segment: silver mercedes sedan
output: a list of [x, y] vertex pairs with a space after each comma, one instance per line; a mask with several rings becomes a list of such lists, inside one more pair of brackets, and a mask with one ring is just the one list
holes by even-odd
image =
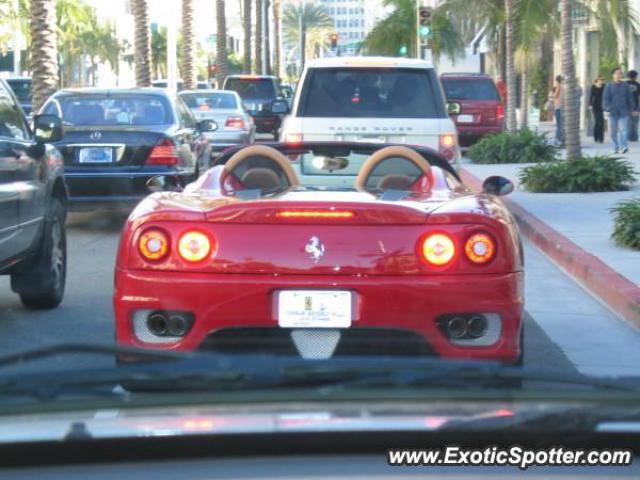
[[197, 90], [193, 91], [184, 91], [177, 93], [192, 111], [197, 121], [208, 120], [215, 122], [215, 129], [204, 134], [211, 146], [213, 156], [230, 146], [254, 143], [255, 137], [255, 126], [252, 118], [244, 109], [241, 99], [236, 92], [225, 90]]

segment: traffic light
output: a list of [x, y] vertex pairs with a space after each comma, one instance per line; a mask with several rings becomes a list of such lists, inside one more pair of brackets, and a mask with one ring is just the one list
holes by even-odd
[[330, 39], [331, 49], [334, 50], [337, 48], [338, 39], [338, 35], [335, 33], [334, 33], [330, 35]]
[[402, 45], [399, 50], [399, 55], [402, 56], [406, 56], [408, 52], [407, 46], [406, 45]]
[[210, 62], [208, 66], [208, 75], [210, 79], [212, 79], [216, 77], [217, 69], [217, 64]]
[[426, 6], [419, 6], [419, 37], [422, 44], [427, 43], [431, 36], [432, 32], [432, 26], [433, 8]]

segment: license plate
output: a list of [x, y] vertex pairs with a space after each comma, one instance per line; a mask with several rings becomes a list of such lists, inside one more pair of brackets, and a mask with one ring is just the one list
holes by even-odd
[[472, 115], [459, 115], [457, 118], [458, 122], [463, 123], [473, 123], [474, 121], [474, 116]]
[[79, 163], [111, 163], [113, 160], [113, 149], [110, 147], [92, 147], [88, 148], [82, 148], [79, 153]]
[[288, 328], [346, 328], [351, 326], [352, 316], [352, 293], [348, 291], [306, 290], [292, 291], [288, 290], [278, 292], [277, 310], [279, 327]]

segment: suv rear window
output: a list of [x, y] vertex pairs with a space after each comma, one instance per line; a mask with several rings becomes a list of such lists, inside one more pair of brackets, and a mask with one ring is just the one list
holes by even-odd
[[411, 118], [431, 118], [444, 116], [444, 103], [433, 71], [418, 69], [378, 68], [318, 68], [309, 70], [304, 83], [298, 115], [302, 117], [342, 117]]
[[268, 78], [234, 78], [232, 77], [227, 79], [224, 86], [224, 90], [232, 90], [237, 92], [243, 100], [248, 99], [276, 99], [277, 95], [276, 88], [273, 80]]
[[489, 79], [442, 79], [442, 83], [447, 99], [454, 100], [490, 100], [499, 101], [500, 99], [497, 89], [493, 81]]

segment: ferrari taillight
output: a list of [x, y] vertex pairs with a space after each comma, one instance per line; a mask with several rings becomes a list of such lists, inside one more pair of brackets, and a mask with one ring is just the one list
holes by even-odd
[[174, 165], [180, 162], [176, 146], [172, 140], [166, 138], [160, 140], [152, 149], [146, 161], [146, 164], [151, 165]]
[[452, 238], [448, 235], [444, 233], [432, 233], [423, 238], [420, 245], [420, 251], [424, 260], [426, 260], [429, 264], [440, 267], [447, 265], [453, 260], [456, 252], [455, 244]]
[[468, 259], [474, 263], [479, 264], [483, 264], [489, 262], [493, 257], [495, 253], [495, 243], [489, 235], [482, 233], [478, 233], [471, 236], [465, 243], [465, 253]]
[[138, 245], [138, 249], [143, 258], [150, 261], [159, 261], [166, 257], [169, 252], [169, 237], [164, 231], [157, 229], [149, 229], [142, 233], [139, 238]]
[[276, 213], [276, 217], [281, 218], [306, 218], [339, 219], [346, 219], [353, 218], [356, 214], [352, 211], [343, 211], [321, 210], [284, 210]]
[[215, 242], [206, 234], [199, 231], [192, 230], [183, 233], [180, 237], [178, 243], [178, 252], [181, 258], [187, 262], [194, 263], [200, 262], [209, 257], [212, 252], [215, 252]]

